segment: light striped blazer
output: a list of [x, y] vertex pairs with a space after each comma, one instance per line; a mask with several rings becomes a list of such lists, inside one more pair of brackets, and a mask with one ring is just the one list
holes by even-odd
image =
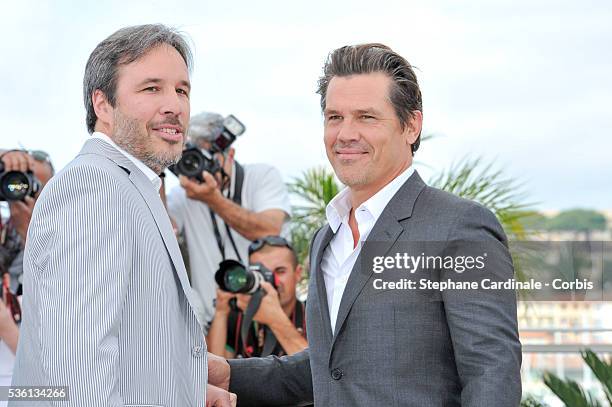
[[[24, 262], [23, 319], [12, 386], [69, 386], [70, 403], [36, 403], [35, 406], [204, 406], [207, 377], [206, 347], [202, 330], [192, 310], [192, 294], [182, 258], [167, 214], [156, 190], [144, 174], [126, 157], [101, 139], [89, 139], [76, 158], [50, 181], [38, 199], [29, 229]], [[32, 405], [31, 401], [14, 403], [9, 405]]]

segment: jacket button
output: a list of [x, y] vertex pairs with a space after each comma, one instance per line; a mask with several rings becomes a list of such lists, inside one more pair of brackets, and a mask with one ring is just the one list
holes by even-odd
[[331, 371], [331, 375], [332, 379], [336, 380], [340, 380], [341, 379], [343, 375], [343, 371], [341, 369], [337, 368], [336, 368]]
[[203, 348], [200, 346], [194, 346], [192, 349], [192, 356], [196, 358], [201, 358], [203, 354]]

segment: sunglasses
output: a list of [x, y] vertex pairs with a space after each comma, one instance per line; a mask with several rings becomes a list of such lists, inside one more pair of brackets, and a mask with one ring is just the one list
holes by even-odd
[[27, 152], [37, 161], [42, 162], [51, 163], [51, 160], [49, 154], [43, 151], [39, 150], [31, 150]]
[[266, 236], [266, 237], [258, 239], [254, 241], [250, 244], [248, 248], [248, 252], [249, 256], [263, 248], [266, 244], [267, 245], [278, 247], [286, 247], [293, 251], [292, 247], [286, 239], [280, 236]]

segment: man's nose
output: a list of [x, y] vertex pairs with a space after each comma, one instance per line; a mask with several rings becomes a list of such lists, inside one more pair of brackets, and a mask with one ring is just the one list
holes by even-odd
[[159, 112], [163, 115], [178, 115], [183, 113], [184, 107], [184, 102], [181, 101], [180, 95], [173, 89], [164, 93], [163, 102]]
[[350, 141], [359, 140], [360, 136], [359, 130], [355, 122], [351, 119], [344, 119], [340, 125], [339, 130], [337, 134], [337, 140], [342, 141]]

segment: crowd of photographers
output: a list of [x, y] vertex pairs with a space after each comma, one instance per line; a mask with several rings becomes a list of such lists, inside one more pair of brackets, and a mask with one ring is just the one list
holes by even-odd
[[[266, 164], [242, 165], [236, 161], [233, 143], [245, 130], [244, 125], [233, 116], [224, 117], [218, 114], [205, 112], [191, 118], [189, 139], [180, 162], [169, 169], [179, 178], [180, 185], [166, 193], [164, 184], [160, 191], [179, 241], [195, 297], [194, 311], [206, 334], [209, 351], [227, 358], [293, 354], [306, 348], [305, 305], [296, 298], [296, 287], [303, 270], [288, 239], [290, 208], [288, 193], [278, 169]], [[0, 385], [10, 385], [12, 371], [19, 333], [22, 262], [28, 227], [36, 199], [55, 172], [50, 157], [42, 151], [0, 150], [0, 203], [3, 209], [0, 227], [0, 269], [2, 285], [0, 308]]]

